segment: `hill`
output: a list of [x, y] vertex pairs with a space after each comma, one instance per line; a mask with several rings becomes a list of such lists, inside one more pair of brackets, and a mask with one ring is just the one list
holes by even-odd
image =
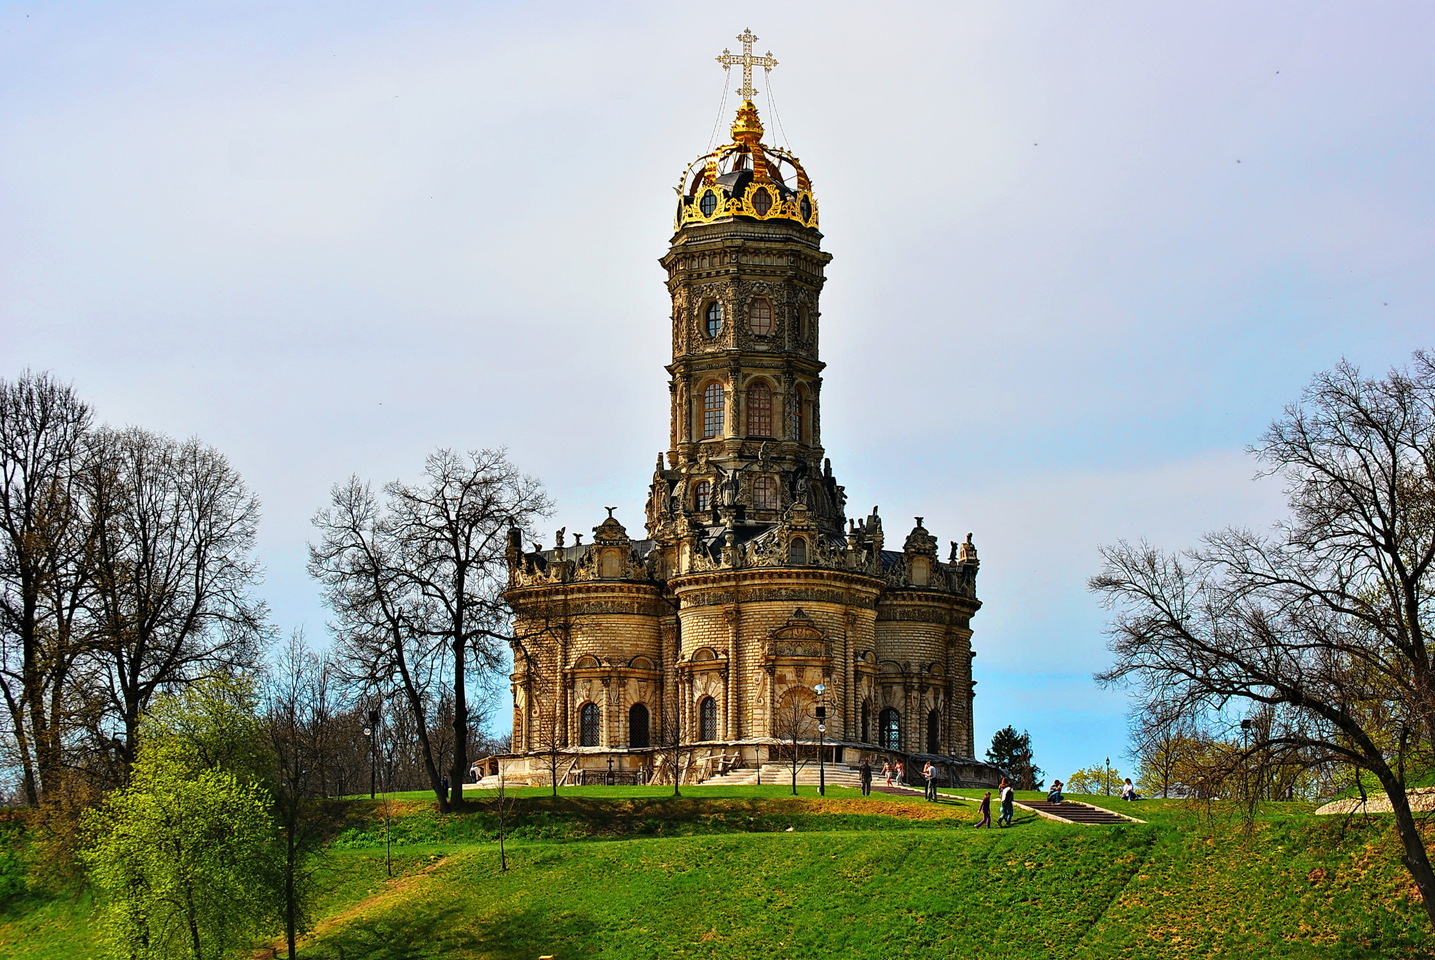
[[[696, 787], [680, 800], [630, 788], [570, 790], [562, 798], [522, 795], [510, 816], [509, 871], [500, 871], [492, 801], [474, 813], [441, 817], [416, 796], [398, 801], [387, 820], [374, 816], [339, 833], [329, 849], [316, 930], [300, 949], [300, 957], [417, 960], [421, 958], [603, 958], [894, 957], [960, 953], [980, 957], [1425, 957], [1432, 940], [1383, 822], [1312, 816], [1308, 805], [1272, 805], [1247, 827], [1239, 819], [1152, 800], [1138, 807], [1149, 823], [1110, 827], [1074, 827], [1020, 814], [1013, 830], [974, 830], [971, 804], [923, 804], [919, 798], [863, 798], [844, 790], [826, 798], [781, 796], [782, 787], [705, 791]], [[88, 901], [23, 894], [9, 897], [0, 920], [0, 952], [12, 957], [99, 957]], [[386, 851], [395, 854], [396, 879], [387, 879]]]

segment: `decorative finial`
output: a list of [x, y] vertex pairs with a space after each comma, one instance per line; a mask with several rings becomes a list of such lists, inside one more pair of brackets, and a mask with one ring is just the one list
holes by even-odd
[[741, 65], [743, 69], [743, 86], [736, 92], [749, 102], [758, 91], [752, 87], [752, 69], [754, 65], [763, 67], [766, 72], [779, 64], [769, 50], [764, 56], [756, 57], [752, 55], [752, 43], [759, 39], [749, 28], [735, 38], [743, 43], [743, 52], [740, 56], [731, 54], [727, 47], [716, 60], [727, 70], [734, 65]]
[[612, 519], [616, 507], [609, 506], [605, 508], [608, 514], [608, 518]]

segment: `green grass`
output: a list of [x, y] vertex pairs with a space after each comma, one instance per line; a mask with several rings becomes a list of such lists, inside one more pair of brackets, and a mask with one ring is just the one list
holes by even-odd
[[[592, 787], [578, 789], [521, 791], [509, 819], [510, 871], [499, 871], [494, 797], [479, 798], [468, 813], [439, 816], [421, 792], [398, 801], [388, 831], [397, 879], [387, 877], [383, 828], [367, 799], [353, 805], [324, 864], [317, 910], [323, 921], [299, 951], [304, 958], [399, 960], [581, 958], [889, 958], [965, 954], [982, 958], [1419, 957], [1435, 945], [1401, 867], [1387, 821], [1313, 817], [1307, 804], [1271, 804], [1250, 824], [1233, 809], [1160, 801], [1109, 805], [1150, 822], [1103, 828], [1068, 826], [1021, 813], [1011, 830], [973, 830], [974, 806], [831, 791], [826, 799], [780, 787], [666, 790]], [[87, 899], [13, 895], [0, 908], [0, 956], [99, 958]]]

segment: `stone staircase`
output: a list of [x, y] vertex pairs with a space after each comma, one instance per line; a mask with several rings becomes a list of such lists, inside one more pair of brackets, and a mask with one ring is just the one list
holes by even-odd
[[1030, 800], [1016, 802], [1017, 807], [1031, 810], [1045, 817], [1071, 823], [1090, 825], [1108, 825], [1135, 822], [1140, 824], [1144, 821], [1089, 804], [1072, 801], [1051, 802]]
[[[766, 785], [790, 785], [792, 781], [791, 764], [769, 762], [757, 767], [740, 768], [702, 781], [700, 785], [711, 786], [755, 785], [759, 783]], [[828, 763], [825, 767], [825, 782], [827, 786], [838, 786], [860, 789], [860, 773], [858, 769], [844, 764]], [[797, 785], [815, 787], [819, 782], [819, 770], [817, 762], [809, 762], [798, 771]]]

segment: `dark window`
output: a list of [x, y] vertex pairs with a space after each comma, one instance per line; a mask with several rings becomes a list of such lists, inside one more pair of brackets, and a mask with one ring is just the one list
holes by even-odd
[[807, 564], [807, 541], [802, 537], [796, 537], [790, 542], [789, 549], [789, 563], [796, 565]]
[[887, 750], [897, 751], [901, 749], [901, 722], [899, 713], [896, 709], [888, 707], [881, 711], [879, 718], [881, 741], [881, 747]]
[[717, 710], [715, 700], [711, 697], [704, 697], [699, 704], [699, 741], [712, 741], [717, 739]]
[[759, 188], [754, 194], [752, 199], [753, 207], [759, 216], [766, 216], [772, 206], [772, 198], [766, 188]]
[[749, 310], [749, 319], [751, 332], [758, 336], [767, 336], [771, 333], [773, 324], [773, 311], [771, 303], [767, 298], [759, 297], [751, 302]]
[[590, 747], [599, 745], [600, 715], [598, 706], [592, 702], [584, 704], [580, 710], [580, 746]]
[[800, 202], [800, 214], [803, 221], [810, 221], [812, 213], [812, 207], [810, 199], [804, 196]]
[[756, 381], [747, 390], [747, 432], [749, 436], [768, 437], [772, 436], [773, 413], [773, 394], [770, 386], [765, 381]]
[[716, 338], [722, 330], [722, 308], [720, 303], [714, 301], [707, 306], [705, 313], [705, 331], [708, 338]]
[[701, 213], [706, 217], [712, 216], [717, 206], [717, 197], [713, 191], [709, 190], [704, 192], [699, 202]]
[[636, 748], [645, 748], [650, 746], [649, 727], [649, 711], [643, 703], [636, 703], [629, 710], [629, 746]]
[[798, 334], [801, 339], [807, 339], [811, 335], [810, 312], [806, 306], [800, 306], [798, 310]]
[[704, 390], [703, 399], [703, 426], [702, 435], [704, 439], [722, 436], [724, 425], [724, 389], [722, 385], [714, 382], [709, 384]]
[[865, 701], [861, 704], [860, 715], [860, 739], [862, 743], [871, 743], [871, 713], [870, 704]]
[[709, 510], [711, 505], [711, 483], [705, 480], [700, 482], [696, 485], [695, 492], [695, 509], [701, 512]]
[[927, 752], [935, 754], [940, 752], [940, 718], [937, 709], [932, 709], [927, 716]]
[[755, 509], [771, 510], [778, 508], [777, 482], [772, 476], [761, 476], [754, 481], [753, 490], [753, 505]]

